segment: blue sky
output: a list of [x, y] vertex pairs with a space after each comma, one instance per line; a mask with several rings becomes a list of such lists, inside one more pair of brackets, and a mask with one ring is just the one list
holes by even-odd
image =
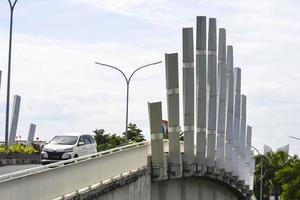
[[[118, 72], [95, 66], [92, 62], [99, 61], [118, 66], [128, 74], [139, 66], [164, 59], [164, 52], [179, 52], [179, 62], [181, 62], [181, 28], [195, 26], [196, 15], [204, 15], [217, 18], [218, 27], [224, 27], [227, 31], [227, 42], [234, 46], [235, 67], [242, 68], [242, 92], [248, 96], [248, 124], [253, 125], [253, 143], [261, 150], [264, 143], [276, 147], [291, 143], [291, 153], [300, 153], [300, 142], [289, 139], [288, 135], [300, 136], [299, 131], [300, 105], [300, 71], [299, 67], [300, 27], [299, 1], [293, 0], [240, 1], [236, 0], [189, 0], [185, 1], [155, 0], [151, 1], [141, 0], [124, 0], [120, 1], [104, 0], [42, 0], [19, 0], [15, 13], [12, 82], [12, 94], [20, 94], [22, 99], [18, 132], [23, 138], [27, 137], [30, 122], [37, 123], [37, 136], [44, 139], [49, 139], [57, 133], [75, 131], [89, 132], [97, 128], [103, 128], [109, 132], [120, 133], [124, 130], [125, 106], [125, 82]], [[137, 72], [131, 83], [129, 119], [144, 130], [144, 134], [148, 137], [148, 120], [147, 101], [163, 101], [164, 117], [166, 119], [164, 64]], [[7, 1], [3, 0], [0, 4], [0, 69], [4, 72], [0, 94], [0, 129], [4, 130], [4, 115], [9, 21], [9, 9]], [[4, 137], [1, 133], [0, 140]]]

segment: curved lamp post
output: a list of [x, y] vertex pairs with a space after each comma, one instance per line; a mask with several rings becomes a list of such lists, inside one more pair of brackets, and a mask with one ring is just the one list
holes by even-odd
[[13, 15], [15, 6], [18, 0], [14, 0], [14, 2], [13, 2], [10, 0], [8, 0], [10, 7], [10, 28], [9, 43], [9, 47], [8, 64], [8, 70], [7, 87], [7, 91], [6, 108], [6, 112], [5, 129], [5, 145], [8, 146], [8, 133], [9, 115], [9, 110], [10, 92], [10, 82], [11, 64], [11, 57], [12, 41], [12, 37], [13, 19]]
[[299, 138], [292, 136], [288, 136], [293, 139], [300, 140], [300, 138]]
[[261, 158], [261, 165], [260, 180], [260, 200], [262, 200], [262, 193], [263, 179], [263, 157], [261, 153], [256, 149], [258, 148], [256, 148], [252, 146], [251, 146], [259, 155]]
[[128, 78], [123, 71], [118, 68], [114, 66], [102, 63], [96, 62], [95, 63], [95, 64], [108, 67], [117, 70], [122, 74], [125, 79], [127, 88], [127, 92], [126, 105], [126, 126], [125, 131], [126, 135], [126, 139], [128, 139], [128, 121], [128, 110], [129, 94], [129, 87], [130, 81], [132, 77], [138, 70], [151, 66], [156, 65], [161, 63], [163, 61], [158, 61], [160, 62], [149, 63], [151, 64], [144, 65], [134, 70]]

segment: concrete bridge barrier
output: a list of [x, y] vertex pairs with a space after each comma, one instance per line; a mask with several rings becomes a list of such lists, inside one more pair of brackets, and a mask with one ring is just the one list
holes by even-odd
[[150, 152], [150, 142], [143, 142], [137, 144], [125, 146], [120, 148], [110, 150], [74, 159], [18, 172], [2, 176], [0, 176], [0, 189], [1, 199], [18, 200], [22, 199], [39, 200], [49, 200], [78, 190], [109, 179], [111, 178], [130, 171], [147, 166], [147, 159]]

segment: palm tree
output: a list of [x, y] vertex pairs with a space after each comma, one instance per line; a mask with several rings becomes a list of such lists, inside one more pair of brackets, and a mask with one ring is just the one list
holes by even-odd
[[263, 195], [262, 195], [264, 200], [269, 200], [270, 195], [275, 197], [275, 200], [278, 200], [279, 197], [282, 192], [282, 183], [277, 179], [276, 178], [276, 172], [277, 172], [282, 169], [291, 164], [292, 160], [288, 154], [282, 151], [277, 151], [279, 152], [271, 152], [266, 155], [264, 155], [256, 156], [256, 163], [258, 163], [256, 166], [255, 173], [254, 186], [254, 190], [255, 196], [259, 196], [260, 195], [259, 186], [260, 182], [259, 181], [260, 179], [261, 159], [263, 159]]

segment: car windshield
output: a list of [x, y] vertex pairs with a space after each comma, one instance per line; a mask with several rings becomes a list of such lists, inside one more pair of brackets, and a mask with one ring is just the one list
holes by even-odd
[[50, 144], [68, 145], [73, 145], [77, 142], [78, 136], [55, 136], [50, 142]]

